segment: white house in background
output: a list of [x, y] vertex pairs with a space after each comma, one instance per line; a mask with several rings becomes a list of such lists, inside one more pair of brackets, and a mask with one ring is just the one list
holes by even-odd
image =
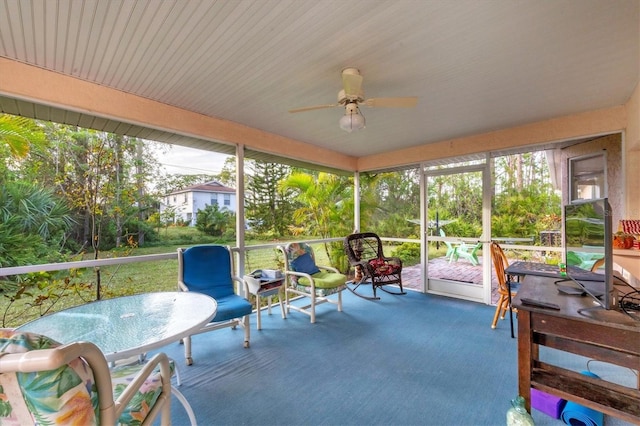
[[193, 185], [173, 192], [165, 196], [161, 204], [160, 209], [161, 218], [166, 211], [175, 212], [174, 222], [183, 221], [191, 226], [195, 226], [197, 219], [197, 214], [198, 210], [204, 210], [207, 205], [218, 205], [220, 209], [225, 208], [230, 211], [235, 212], [236, 204], [236, 194], [235, 189], [227, 187], [216, 181], [212, 181], [201, 184]]

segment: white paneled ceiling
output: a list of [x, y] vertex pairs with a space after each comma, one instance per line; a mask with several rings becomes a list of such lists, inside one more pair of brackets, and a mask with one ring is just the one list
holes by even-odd
[[[5, 0], [0, 3], [0, 55], [206, 115], [222, 118], [357, 157], [495, 130], [556, 117], [624, 104], [630, 97], [639, 77], [639, 0], [547, 0], [525, 1], [499, 0], [153, 0]], [[341, 84], [340, 71], [346, 67], [358, 67], [364, 77], [363, 87], [367, 97], [418, 96], [418, 106], [412, 109], [363, 108], [368, 127], [350, 135], [337, 127], [344, 109], [336, 108], [290, 114], [289, 109], [311, 105], [335, 103]], [[47, 115], [112, 127], [107, 120], [88, 119], [45, 108], [32, 108], [31, 114], [47, 120]], [[0, 98], [0, 108], [6, 112], [25, 107], [15, 100]], [[133, 125], [129, 131], [154, 136]]]

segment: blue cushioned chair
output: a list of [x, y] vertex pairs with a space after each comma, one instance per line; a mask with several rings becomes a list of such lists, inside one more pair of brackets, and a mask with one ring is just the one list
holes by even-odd
[[[249, 316], [252, 311], [252, 305], [247, 299], [236, 294], [234, 281], [239, 285], [244, 283], [239, 277], [233, 275], [233, 258], [229, 246], [215, 245], [198, 245], [186, 249], [178, 248], [179, 267], [178, 286], [180, 291], [194, 291], [206, 294], [215, 299], [217, 303], [217, 311], [213, 320], [198, 332], [202, 333], [226, 327], [242, 326], [245, 332], [244, 347], [248, 348], [250, 344], [250, 331]], [[189, 336], [184, 340], [185, 346], [185, 356], [187, 365], [192, 365], [191, 348], [191, 340]], [[245, 283], [245, 296], [249, 294]]]
[[[316, 305], [323, 303], [331, 303], [337, 305], [338, 311], [342, 312], [342, 302], [341, 293], [346, 287], [346, 276], [333, 267], [316, 265], [313, 249], [305, 243], [290, 243], [285, 246], [278, 247], [284, 256], [285, 276], [287, 280], [285, 294], [285, 305], [288, 313], [292, 309], [310, 316], [310, 322], [315, 324], [316, 314]], [[290, 296], [297, 297], [302, 296], [310, 298], [310, 303], [304, 306], [292, 305]], [[337, 300], [333, 300], [327, 297], [337, 293]]]

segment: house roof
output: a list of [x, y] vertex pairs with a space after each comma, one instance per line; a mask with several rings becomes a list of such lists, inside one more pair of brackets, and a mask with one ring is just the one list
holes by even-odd
[[[378, 161], [393, 152], [450, 141], [542, 121], [623, 106], [639, 81], [639, 0], [556, 0], [552, 1], [402, 0], [328, 0], [148, 1], [47, 0], [0, 2], [0, 111], [233, 154], [236, 142], [244, 145], [247, 157], [270, 160], [279, 156], [343, 169], [358, 168], [357, 160], [373, 155]], [[341, 69], [355, 66], [362, 73], [365, 97], [418, 97], [416, 108], [361, 108], [366, 118], [366, 129], [348, 134], [337, 126], [344, 109], [337, 107], [290, 114], [292, 108], [336, 103], [338, 91], [342, 88]], [[445, 157], [449, 152], [441, 144], [432, 156]], [[411, 151], [395, 163], [415, 161]]]
[[212, 181], [201, 184], [198, 184], [189, 186], [172, 192], [168, 195], [178, 194], [188, 192], [197, 192], [220, 193], [224, 193], [235, 194], [236, 190], [225, 186], [216, 181]]

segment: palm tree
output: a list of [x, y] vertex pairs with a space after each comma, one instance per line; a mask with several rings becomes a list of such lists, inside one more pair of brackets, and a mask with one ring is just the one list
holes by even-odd
[[353, 207], [353, 184], [346, 178], [322, 172], [316, 176], [306, 173], [298, 172], [290, 175], [280, 183], [281, 189], [293, 190], [296, 194], [295, 198], [303, 205], [294, 212], [293, 218], [296, 223], [305, 225], [308, 234], [327, 238], [335, 236], [343, 236], [351, 231]]
[[[296, 193], [295, 198], [303, 206], [294, 211], [293, 218], [296, 225], [301, 225], [305, 227], [306, 234], [325, 238], [348, 235], [353, 229], [353, 184], [349, 178], [341, 177], [323, 172], [313, 175], [301, 172], [295, 172], [280, 182], [280, 189], [285, 190], [291, 190]], [[329, 245], [325, 243], [325, 251], [332, 264], [342, 270], [344, 255], [341, 243]]]
[[29, 152], [31, 144], [42, 143], [46, 140], [43, 131], [37, 125], [35, 121], [29, 118], [9, 115], [7, 114], [0, 114], [0, 143], [7, 144], [13, 156], [20, 158], [24, 158]]
[[[65, 243], [66, 233], [72, 226], [73, 220], [66, 205], [59, 200], [52, 191], [41, 188], [30, 182], [8, 180], [0, 189], [0, 222], [2, 222], [2, 232], [0, 232], [0, 247], [13, 253], [10, 259], [4, 259], [0, 255], [1, 266], [14, 266], [20, 264], [36, 263], [45, 256], [45, 252], [58, 253], [62, 250]], [[18, 253], [29, 254], [28, 258], [19, 258]], [[43, 249], [49, 246], [49, 250]]]

